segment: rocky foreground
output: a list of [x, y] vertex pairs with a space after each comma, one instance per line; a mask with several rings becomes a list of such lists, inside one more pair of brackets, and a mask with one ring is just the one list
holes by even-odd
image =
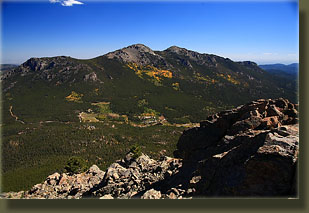
[[46, 198], [51, 199], [74, 198], [100, 198], [104, 199], [123, 198], [164, 199], [172, 199], [206, 197], [297, 197], [297, 167], [299, 144], [298, 117], [298, 106], [284, 99], [268, 100], [261, 99], [238, 107], [232, 110], [224, 111], [208, 117], [206, 121], [201, 122], [199, 127], [193, 128], [185, 131], [178, 141], [177, 149], [174, 153], [176, 158], [163, 157], [159, 160], [154, 160], [144, 154], [137, 158], [133, 158], [133, 153], [128, 153], [125, 158], [112, 164], [106, 171], [101, 171], [95, 164], [86, 172], [79, 174], [55, 173], [47, 177], [45, 181], [32, 187], [29, 191], [3, 193], [2, 198]]

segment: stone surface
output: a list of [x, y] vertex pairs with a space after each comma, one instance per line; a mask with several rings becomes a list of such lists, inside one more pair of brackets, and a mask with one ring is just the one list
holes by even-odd
[[[59, 56], [56, 57], [31, 58], [24, 63], [17, 67], [7, 71], [7, 72], [1, 74], [0, 81], [2, 81], [11, 77], [17, 75], [23, 76], [32, 75], [32, 81], [40, 79], [47, 80], [48, 82], [52, 82], [57, 85], [65, 83], [71, 83], [75, 81], [76, 74], [84, 70], [90, 71], [92, 69], [88, 65], [76, 62], [75, 60], [69, 57], [63, 56]], [[88, 81], [86, 80], [97, 81], [102, 82], [97, 78], [96, 73], [93, 72], [85, 76], [83, 80]], [[12, 84], [4, 87], [3, 90], [5, 92], [9, 90], [15, 86]]]
[[106, 194], [108, 195], [105, 195], [99, 198], [102, 199], [114, 199], [110, 194]]
[[160, 199], [161, 197], [161, 192], [159, 191], [153, 190], [155, 189], [151, 189], [147, 191], [142, 195], [141, 199]]
[[[33, 198], [37, 199], [38, 198], [54, 199], [71, 198], [81, 198], [83, 193], [94, 187], [101, 182], [106, 172], [101, 171], [95, 164], [89, 168], [89, 170], [83, 173], [70, 175], [66, 173], [58, 174], [60, 173], [55, 173], [47, 177], [43, 183], [37, 184], [28, 191], [22, 193], [22, 198], [30, 199]], [[21, 192], [16, 193], [6, 193], [5, 197], [17, 197], [21, 195]]]
[[157, 54], [152, 50], [148, 47], [142, 44], [135, 44], [119, 50], [106, 54], [106, 57], [110, 59], [116, 59], [126, 63], [130, 62], [135, 63], [140, 65], [144, 65], [155, 64], [159, 63], [167, 65], [167, 63], [163, 57]]
[[91, 191], [88, 196], [102, 197], [106, 194], [110, 194], [114, 197], [127, 198], [137, 197], [141, 197], [147, 190], [153, 189], [154, 186], [161, 181], [165, 180], [166, 176], [166, 172], [170, 172], [171, 176], [176, 174], [181, 166], [182, 165], [180, 160], [174, 158], [164, 157], [157, 161], [150, 158], [147, 155], [143, 154], [136, 159], [132, 158], [132, 153], [128, 153], [125, 158], [114, 163], [107, 169], [106, 174], [100, 185], [100, 188]]
[[184, 165], [189, 164], [198, 164], [197, 169], [195, 173], [202, 177], [197, 183], [193, 178], [190, 183], [196, 190], [195, 196], [269, 196], [273, 197], [280, 196], [295, 196], [296, 192], [293, 189], [296, 179], [296, 163], [298, 158], [299, 140], [297, 119], [298, 113], [295, 105], [284, 99], [268, 100], [261, 99], [239, 107], [229, 111], [221, 112], [209, 117], [207, 121], [201, 123], [201, 127], [186, 131], [181, 137], [177, 145], [178, 150], [175, 151], [175, 155], [184, 159]]
[[144, 154], [135, 159], [133, 153], [128, 153], [124, 158], [110, 165], [104, 173], [94, 164], [87, 172], [72, 175], [55, 173], [47, 177], [45, 182], [34, 185], [30, 191], [13, 192], [2, 194], [0, 198], [46, 198], [50, 199], [69, 198], [86, 198], [90, 197], [104, 199], [122, 198], [163, 199], [189, 199], [197, 197], [297, 197], [297, 168], [299, 145], [298, 106], [284, 99], [268, 100], [260, 99], [231, 110], [223, 111], [208, 117], [206, 121], [201, 122], [199, 127], [193, 128], [185, 131], [178, 141], [175, 158], [165, 156], [155, 160]]

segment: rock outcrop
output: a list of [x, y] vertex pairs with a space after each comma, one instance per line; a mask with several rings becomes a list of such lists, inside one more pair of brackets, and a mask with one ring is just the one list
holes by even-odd
[[200, 123], [200, 127], [193, 128], [185, 131], [178, 141], [177, 148], [174, 154], [176, 158], [163, 157], [159, 160], [154, 160], [144, 154], [134, 159], [133, 153], [128, 153], [125, 158], [114, 163], [104, 172], [94, 165], [87, 172], [73, 175], [56, 173], [48, 177], [44, 183], [38, 184], [27, 192], [7, 193], [2, 196], [6, 198], [10, 197], [39, 198], [87, 198], [92, 197], [104, 199], [123, 198], [164, 199], [173, 199], [203, 197], [297, 197], [297, 168], [299, 144], [298, 125], [298, 106], [284, 99], [268, 100], [261, 99], [236, 108], [209, 116], [207, 120]]
[[166, 67], [170, 66], [163, 57], [157, 54], [152, 50], [148, 47], [142, 44], [135, 44], [121, 49], [113, 52], [107, 53], [105, 56], [110, 59], [116, 59], [121, 61], [122, 62], [127, 63], [132, 62], [130, 63], [135, 63], [139, 65], [151, 65], [166, 66]]
[[178, 173], [179, 169], [182, 165], [181, 161], [182, 160], [168, 157], [164, 157], [159, 160], [154, 160], [143, 154], [135, 160], [132, 153], [128, 153], [125, 158], [112, 164], [107, 170], [103, 180], [99, 186], [95, 188], [84, 194], [84, 197], [92, 196], [97, 197], [101, 197], [108, 194], [115, 198], [129, 198], [140, 197], [147, 192], [147, 194], [143, 197], [159, 197], [158, 192], [153, 195], [153, 193], [147, 191], [155, 188], [160, 187], [160, 182], [168, 182], [170, 178]]
[[31, 198], [38, 199], [55, 199], [76, 198], [74, 199], [80, 198], [84, 192], [88, 191], [97, 185], [101, 182], [106, 172], [101, 171], [95, 164], [89, 168], [89, 170], [83, 173], [77, 174], [62, 173], [62, 174], [57, 173], [57, 172], [53, 174], [48, 176], [44, 182], [39, 184], [34, 185], [29, 191], [22, 191], [17, 193], [11, 192], [5, 194], [5, 198], [22, 198], [33, 199]]
[[[175, 46], [172, 46], [168, 48], [163, 52], [174, 53], [178, 55], [184, 56], [189, 59], [196, 62], [197, 64], [202, 65], [206, 65], [210, 67], [213, 67], [217, 65], [217, 60], [222, 59], [224, 60], [224, 58], [210, 54], [204, 54], [189, 50], [187, 50], [187, 49]], [[182, 65], [192, 68], [192, 66], [188, 60], [184, 61], [180, 61]]]
[[[0, 81], [4, 81], [6, 84], [5, 80], [17, 75], [24, 76], [31, 76], [31, 81], [36, 81], [34, 80], [42, 79], [50, 82], [54, 81], [58, 85], [67, 82], [74, 82], [76, 77], [78, 73], [85, 71], [89, 72], [92, 68], [86, 64], [81, 63], [70, 57], [62, 56], [56, 57], [31, 58], [24, 63], [17, 67], [9, 70], [1, 74]], [[84, 77], [84, 80], [99, 81], [99, 80], [94, 72]], [[4, 93], [13, 87], [15, 85], [10, 85], [8, 86], [4, 84]]]
[[55, 173], [47, 177], [43, 183], [37, 184], [28, 191], [6, 193], [1, 197], [8, 198], [24, 198], [29, 199], [33, 198], [54, 199], [72, 198], [76, 199], [83, 198], [93, 198], [93, 197], [102, 199], [127, 198], [141, 197], [145, 199], [167, 197], [170, 195], [161, 195], [161, 192], [156, 192], [153, 188], [160, 187], [160, 182], [162, 181], [167, 182], [172, 177], [179, 172], [179, 169], [182, 165], [181, 160], [168, 157], [163, 157], [159, 160], [155, 160], [144, 154], [135, 159], [133, 157], [133, 153], [129, 152], [124, 159], [118, 161], [110, 165], [105, 172], [101, 171], [95, 164], [86, 172], [78, 174], [74, 174], [62, 173], [64, 174]]
[[297, 106], [284, 99], [268, 100], [261, 99], [239, 107], [235, 109], [218, 113], [209, 117], [206, 121], [202, 122], [200, 127], [185, 131], [179, 140], [175, 156], [183, 158], [185, 164], [196, 166], [196, 173], [200, 176], [200, 180], [196, 187], [196, 194], [202, 196], [290, 196], [295, 195], [295, 187], [296, 164], [298, 157], [299, 142], [298, 127], [298, 115]]

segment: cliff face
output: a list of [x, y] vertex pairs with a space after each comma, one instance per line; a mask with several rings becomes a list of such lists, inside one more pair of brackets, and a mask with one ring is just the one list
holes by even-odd
[[261, 100], [255, 101], [228, 111], [221, 112], [209, 117], [206, 121], [202, 122], [200, 127], [185, 131], [179, 140], [175, 156], [183, 158], [186, 164], [196, 166], [196, 172], [200, 180], [196, 187], [198, 195], [205, 196], [290, 196], [295, 195], [296, 163], [298, 158], [299, 140], [297, 118], [298, 113], [296, 105], [290, 103], [284, 99], [279, 99], [275, 100]]
[[135, 159], [132, 153], [128, 153], [125, 158], [114, 163], [104, 172], [94, 165], [87, 172], [73, 175], [56, 173], [48, 177], [44, 183], [38, 184], [27, 192], [7, 193], [1, 196], [7, 198], [83, 198], [87, 197], [106, 198], [117, 198], [170, 199], [220, 196], [218, 197], [296, 197], [297, 191], [297, 166], [299, 145], [298, 124], [298, 106], [283, 99], [269, 100], [257, 100], [228, 111], [224, 111], [211, 116], [207, 120], [200, 123], [200, 127], [187, 130], [181, 136], [177, 145], [177, 149], [174, 154], [176, 158], [165, 157], [158, 160], [154, 160], [143, 154]]

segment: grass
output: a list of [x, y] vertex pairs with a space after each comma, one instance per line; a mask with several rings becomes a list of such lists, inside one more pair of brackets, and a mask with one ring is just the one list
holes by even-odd
[[82, 122], [99, 122], [98, 118], [97, 120], [98, 115], [93, 113], [87, 113], [83, 112], [79, 114], [80, 118]]

